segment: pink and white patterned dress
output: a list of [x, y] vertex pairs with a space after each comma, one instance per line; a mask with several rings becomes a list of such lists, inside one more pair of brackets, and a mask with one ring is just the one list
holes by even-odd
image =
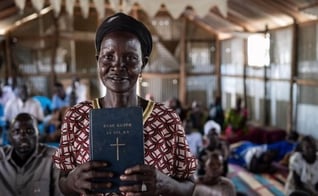
[[[147, 107], [143, 112], [145, 159], [145, 164], [153, 166], [165, 174], [172, 177], [180, 179], [186, 179], [193, 175], [196, 169], [197, 163], [196, 159], [190, 152], [186, 139], [183, 126], [178, 115], [171, 109], [167, 108], [162, 104], [148, 101]], [[53, 157], [56, 167], [67, 172], [69, 172], [77, 166], [90, 160], [89, 151], [89, 112], [93, 107], [93, 101], [84, 101], [72, 107], [66, 112], [61, 129], [61, 136], [60, 145]], [[117, 195], [115, 194], [105, 194], [108, 195]]]

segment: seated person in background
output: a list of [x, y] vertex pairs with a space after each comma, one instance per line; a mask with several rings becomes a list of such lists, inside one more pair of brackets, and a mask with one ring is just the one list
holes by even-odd
[[185, 129], [186, 137], [191, 153], [196, 157], [197, 157], [199, 152], [202, 148], [203, 146], [202, 141], [203, 139], [201, 134], [198, 130], [193, 128], [192, 122], [189, 118], [185, 118], [187, 119], [183, 120], [183, 125]]
[[5, 120], [9, 123], [10, 122], [14, 119], [17, 114], [24, 112], [32, 114], [38, 122], [39, 123], [41, 123], [44, 119], [44, 113], [42, 108], [40, 102], [37, 101], [30, 96], [30, 90], [27, 85], [23, 84], [24, 85], [18, 86], [15, 90], [15, 98], [12, 99], [6, 104], [4, 112], [5, 116]]
[[220, 125], [215, 121], [210, 119], [209, 117], [208, 120], [205, 122], [204, 127], [204, 135], [207, 136], [211, 129], [214, 128], [216, 133], [218, 134], [216, 135], [220, 135], [222, 130]]
[[286, 156], [294, 150], [296, 143], [288, 140], [279, 141], [271, 144], [257, 144], [247, 141], [240, 142], [231, 146], [231, 151], [229, 159], [229, 163], [237, 164], [247, 169], [252, 172], [257, 173], [272, 172], [276, 169], [273, 164], [275, 162], [280, 162]]
[[285, 185], [285, 191], [286, 195], [300, 195], [307, 196], [318, 195], [318, 162], [317, 145], [315, 139], [311, 136], [304, 136], [300, 141], [295, 151], [292, 155], [289, 160], [289, 174], [287, 179], [287, 183]]
[[56, 82], [54, 85], [54, 94], [52, 98], [52, 107], [53, 111], [59, 110], [59, 109], [63, 107], [66, 107], [70, 106], [70, 99], [69, 95], [67, 95], [65, 90], [63, 84], [59, 82]]
[[87, 86], [83, 83], [81, 81], [79, 77], [78, 76], [74, 76], [72, 80], [72, 84], [66, 88], [66, 93], [70, 96], [72, 96], [72, 98], [70, 98], [70, 106], [72, 106], [76, 104], [86, 100], [87, 98]]
[[41, 94], [33, 96], [33, 100], [34, 99], [39, 102], [42, 108], [44, 115], [45, 116], [50, 115], [52, 112], [52, 103], [51, 99], [43, 95], [39, 95]]
[[1, 181], [0, 185], [1, 195], [20, 195], [33, 196], [37, 195], [42, 196], [54, 196], [61, 195], [58, 185], [59, 171], [53, 167], [52, 155], [57, 149], [38, 143], [38, 131], [36, 118], [27, 113], [20, 113], [14, 119], [9, 130], [9, 140], [11, 144], [0, 148], [0, 177]]
[[47, 123], [46, 128], [45, 126], [45, 131], [43, 135], [40, 139], [41, 142], [50, 143], [59, 143], [61, 134], [61, 127], [64, 116], [66, 112], [69, 107], [63, 107], [59, 109], [54, 111], [51, 116], [50, 120]]
[[234, 186], [232, 182], [228, 179], [222, 176], [223, 170], [223, 157], [219, 151], [214, 151], [207, 154], [207, 160], [206, 160], [204, 165], [206, 173], [201, 177], [197, 179], [193, 194], [192, 196], [202, 196], [221, 195], [232, 196], [236, 195], [236, 191]]
[[203, 106], [197, 101], [193, 101], [192, 104], [191, 108], [189, 112], [189, 116], [192, 121], [192, 124], [194, 128], [198, 130], [202, 135], [203, 133], [203, 128], [204, 124], [206, 121], [208, 115], [205, 110]]
[[246, 123], [247, 122], [248, 114], [247, 109], [244, 107], [242, 107], [242, 98], [240, 97], [239, 96], [236, 100], [236, 106], [226, 113], [224, 125], [225, 131], [225, 138], [230, 138], [240, 136], [246, 134], [247, 130], [248, 131]]
[[220, 125], [221, 129], [222, 131], [223, 129], [224, 123], [224, 119], [225, 117], [224, 112], [221, 101], [221, 97], [220, 96], [216, 96], [214, 102], [211, 106], [209, 110], [209, 119], [210, 119], [214, 121]]
[[205, 162], [207, 158], [208, 153], [210, 153], [214, 151], [219, 151], [221, 154], [223, 158], [223, 171], [222, 175], [226, 177], [228, 170], [228, 161], [227, 161], [229, 154], [229, 147], [227, 143], [219, 137], [220, 132], [219, 128], [220, 128], [218, 124], [214, 122], [214, 123], [210, 122], [209, 124], [206, 124], [204, 132], [205, 132], [204, 139], [204, 145], [203, 149], [199, 152], [198, 157], [198, 161], [197, 176], [200, 177], [205, 175]]
[[184, 109], [182, 105], [180, 100], [178, 98], [174, 97], [172, 97], [169, 101], [168, 99], [167, 107], [169, 107], [173, 109], [179, 116], [182, 119], [180, 120], [184, 120], [187, 116], [188, 111]]
[[14, 98], [14, 96], [15, 96], [12, 88], [11, 85], [7, 84], [4, 84], [1, 80], [0, 82], [0, 103], [4, 108], [6, 104], [9, 100], [10, 100]]

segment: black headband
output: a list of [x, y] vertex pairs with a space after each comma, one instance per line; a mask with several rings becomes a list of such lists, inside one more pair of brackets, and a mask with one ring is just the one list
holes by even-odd
[[118, 31], [122, 31], [131, 33], [137, 36], [141, 44], [142, 55], [150, 57], [149, 56], [151, 52], [152, 48], [152, 37], [150, 32], [144, 24], [132, 17], [122, 13], [117, 13], [113, 15], [104, 20], [97, 30], [95, 40], [95, 45], [97, 53], [99, 55], [101, 43], [105, 35], [112, 32]]

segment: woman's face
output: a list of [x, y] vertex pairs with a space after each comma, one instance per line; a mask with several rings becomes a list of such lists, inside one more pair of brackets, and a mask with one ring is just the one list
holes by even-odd
[[141, 46], [140, 42], [136, 36], [130, 33], [126, 32], [113, 32], [106, 35], [105, 36], [101, 44], [100, 52], [98, 58], [98, 68], [100, 79], [109, 92], [110, 91], [117, 93], [125, 93], [135, 91], [135, 85], [137, 81], [138, 76], [141, 72], [143, 65]]

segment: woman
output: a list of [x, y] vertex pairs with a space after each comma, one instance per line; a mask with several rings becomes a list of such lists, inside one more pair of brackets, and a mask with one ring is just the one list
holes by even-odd
[[296, 149], [296, 152], [290, 157], [289, 162], [289, 173], [285, 187], [286, 195], [302, 195], [306, 196], [313, 195], [318, 195], [318, 160], [317, 147], [315, 139], [311, 136], [305, 136], [300, 140], [299, 145]]
[[[120, 176], [120, 180], [143, 182], [136, 185], [119, 187], [120, 195], [175, 195], [192, 195], [193, 188], [192, 176], [196, 168], [196, 160], [189, 151], [181, 121], [176, 113], [171, 109], [167, 109], [161, 104], [145, 100], [136, 95], [136, 83], [144, 67], [147, 63], [152, 49], [152, 41], [150, 32], [143, 24], [133, 18], [122, 13], [118, 13], [106, 19], [99, 27], [96, 34], [96, 43], [98, 70], [99, 77], [107, 90], [106, 96], [96, 99], [95, 103], [101, 108], [125, 107], [138, 105], [148, 112], [144, 119], [145, 164], [127, 168], [124, 174]], [[65, 115], [61, 131], [61, 137], [60, 146], [53, 158], [57, 167], [61, 170], [60, 185], [61, 189], [65, 195], [80, 194], [86, 194], [95, 189], [111, 188], [111, 182], [101, 183], [92, 182], [92, 178], [110, 178], [114, 175], [111, 171], [97, 172], [97, 170], [108, 165], [104, 162], [89, 161], [88, 139], [89, 135], [89, 112], [93, 107], [93, 101], [84, 101], [70, 108]], [[115, 195], [111, 193], [105, 195]]]
[[227, 139], [232, 139], [236, 137], [241, 137], [241, 136], [246, 134], [248, 130], [246, 123], [248, 118], [248, 115], [247, 108], [243, 107], [242, 105], [242, 101], [243, 101], [241, 97], [237, 97], [236, 101], [235, 108], [232, 108], [226, 113], [224, 125], [225, 129], [224, 137]]

